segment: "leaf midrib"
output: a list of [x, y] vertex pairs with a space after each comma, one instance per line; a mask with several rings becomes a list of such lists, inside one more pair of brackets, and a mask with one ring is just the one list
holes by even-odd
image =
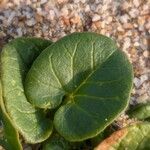
[[101, 64], [90, 73], [89, 74], [81, 83], [72, 93], [72, 95], [75, 95], [78, 90], [83, 86], [81, 85], [85, 85], [84, 84], [92, 75], [96, 70], [97, 72], [97, 68], [98, 69], [111, 57], [116, 51], [118, 49], [114, 49], [116, 50], [114, 51], [108, 56], [104, 62], [101, 63], [103, 64]]

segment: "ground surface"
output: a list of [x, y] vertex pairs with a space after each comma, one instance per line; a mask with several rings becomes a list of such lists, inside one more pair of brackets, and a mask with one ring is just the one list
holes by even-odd
[[150, 96], [150, 0], [83, 0], [0, 0], [0, 48], [11, 39], [22, 36], [32, 36], [41, 37], [55, 41], [61, 37], [73, 32], [92, 31], [109, 36], [115, 39], [120, 47], [128, 56], [133, 65], [134, 71], [134, 87], [133, 89], [130, 103], [133, 104], [144, 102], [146, 102]]

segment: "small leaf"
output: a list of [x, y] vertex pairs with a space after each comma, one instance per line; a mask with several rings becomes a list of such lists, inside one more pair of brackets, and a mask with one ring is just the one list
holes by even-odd
[[52, 124], [50, 120], [46, 119], [44, 114], [41, 110], [37, 109], [29, 103], [24, 93], [24, 81], [26, 74], [28, 71], [31, 65], [36, 58], [42, 51], [44, 49], [53, 42], [45, 40], [33, 38], [19, 38], [12, 41], [6, 45], [3, 49], [1, 53], [1, 77], [3, 94], [3, 98], [7, 112], [14, 124], [17, 129], [23, 136], [27, 142], [32, 143], [37, 143], [42, 141], [48, 138], [52, 131]]
[[22, 148], [21, 144], [19, 140], [19, 135], [12, 122], [6, 111], [3, 100], [2, 96], [2, 92], [1, 81], [0, 84], [0, 112], [2, 115], [2, 119], [4, 131], [4, 136], [0, 143], [2, 144], [2, 146], [8, 150], [22, 150]]
[[140, 120], [145, 120], [149, 118], [150, 118], [150, 102], [149, 102], [145, 104], [139, 104], [135, 106], [135, 107], [130, 109], [127, 113], [130, 117], [139, 119]]
[[71, 150], [71, 148], [69, 142], [68, 142], [63, 138], [58, 135], [53, 135], [53, 136], [49, 138], [51, 139], [49, 139], [44, 143], [43, 144], [43, 149], [41, 150]]
[[61, 106], [56, 112], [54, 116], [54, 124], [57, 131], [66, 139], [70, 141], [82, 141], [86, 139], [91, 138], [97, 135], [107, 127], [127, 106], [132, 85], [132, 80], [133, 76], [132, 67], [124, 53], [118, 49], [114, 41], [107, 37], [93, 33], [74, 33], [59, 40], [43, 51], [33, 64], [27, 75], [25, 83], [25, 91], [29, 101], [34, 105], [41, 108], [47, 108], [51, 109]]
[[125, 149], [134, 150], [149, 150], [150, 148], [150, 123], [146, 122], [137, 123], [128, 127], [122, 129], [113, 133], [110, 137], [106, 139], [95, 148], [95, 150], [127, 150]]

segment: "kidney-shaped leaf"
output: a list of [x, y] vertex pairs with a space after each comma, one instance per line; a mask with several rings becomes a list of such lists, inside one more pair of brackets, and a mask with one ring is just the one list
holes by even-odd
[[52, 42], [45, 40], [33, 38], [19, 38], [12, 41], [4, 47], [1, 53], [1, 77], [3, 93], [3, 97], [5, 104], [6, 109], [11, 120], [14, 122], [15, 126], [24, 137], [29, 143], [36, 143], [42, 141], [47, 138], [51, 134], [52, 128], [52, 124], [49, 120], [45, 118], [44, 114], [39, 110], [34, 108], [28, 101], [24, 93], [24, 79], [30, 67], [30, 66], [34, 60], [41, 52], [44, 49], [52, 43]]
[[58, 106], [62, 103], [62, 105], [55, 114], [54, 119], [54, 124], [57, 131], [68, 140], [73, 141], [81, 141], [95, 136], [101, 132], [105, 127], [111, 123], [114, 119], [127, 105], [132, 84], [132, 68], [127, 58], [123, 52], [118, 50], [116, 45], [110, 38], [93, 33], [75, 33], [61, 39], [42, 52], [40, 56], [36, 59], [27, 75], [25, 86], [26, 95], [31, 103], [36, 106], [42, 108], [54, 108]]
[[113, 133], [110, 137], [106, 139], [95, 148], [95, 150], [127, 150], [125, 149], [134, 150], [149, 150], [150, 148], [150, 123], [145, 122], [143, 123], [137, 123], [128, 127], [122, 129]]

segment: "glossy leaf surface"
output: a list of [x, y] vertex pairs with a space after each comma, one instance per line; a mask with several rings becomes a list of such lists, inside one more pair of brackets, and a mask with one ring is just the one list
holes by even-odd
[[51, 133], [52, 129], [52, 125], [51, 121], [45, 118], [44, 114], [41, 110], [37, 109], [29, 103], [25, 95], [24, 90], [24, 80], [29, 69], [31, 65], [36, 58], [41, 52], [44, 49], [52, 43], [52, 42], [45, 40], [33, 38], [19, 38], [12, 41], [6, 45], [3, 49], [1, 53], [1, 77], [3, 94], [3, 98], [7, 112], [18, 131], [22, 134], [26, 141], [30, 143], [37, 143], [42, 141], [48, 138]]
[[114, 41], [107, 37], [93, 33], [75, 33], [61, 39], [42, 52], [38, 58], [36, 59], [28, 73], [25, 83], [25, 90], [28, 100], [34, 105], [41, 108], [48, 108], [50, 109], [59, 107], [54, 116], [54, 124], [57, 131], [69, 141], [81, 141], [96, 136], [107, 126], [124, 110], [128, 103], [130, 92], [131, 91], [133, 74], [131, 65], [123, 52], [118, 49]]

